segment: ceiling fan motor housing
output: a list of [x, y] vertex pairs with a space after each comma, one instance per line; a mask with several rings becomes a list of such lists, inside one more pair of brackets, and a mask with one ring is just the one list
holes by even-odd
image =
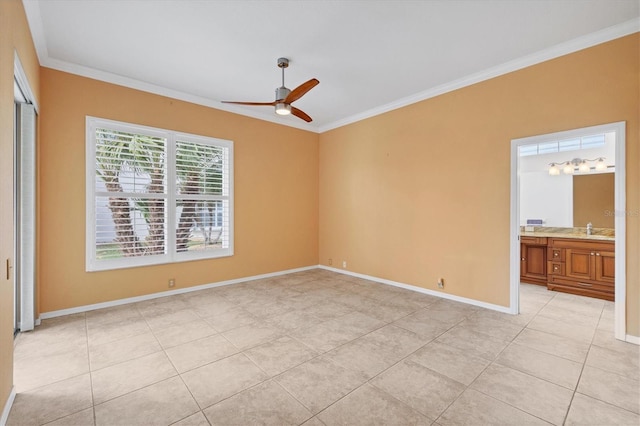
[[291, 91], [291, 90], [283, 86], [275, 89], [276, 100], [283, 100], [288, 96]]

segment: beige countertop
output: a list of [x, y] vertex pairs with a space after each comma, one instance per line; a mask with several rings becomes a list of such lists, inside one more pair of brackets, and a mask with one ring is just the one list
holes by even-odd
[[534, 231], [525, 231], [525, 227], [521, 227], [521, 236], [536, 237], [542, 237], [565, 238], [590, 240], [609, 241], [615, 241], [615, 230], [608, 228], [593, 228], [591, 235], [587, 235], [586, 228], [584, 227], [571, 228], [553, 227], [534, 227]]

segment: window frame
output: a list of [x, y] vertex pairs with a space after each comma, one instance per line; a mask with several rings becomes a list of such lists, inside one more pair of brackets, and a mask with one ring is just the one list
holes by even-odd
[[[146, 126], [101, 118], [86, 116], [86, 155], [85, 160], [86, 176], [85, 180], [86, 190], [85, 211], [86, 209], [85, 268], [87, 272], [100, 271], [173, 263], [233, 256], [234, 252], [234, 160], [233, 141]], [[162, 138], [166, 139], [165, 150], [166, 161], [165, 172], [165, 189], [163, 194], [154, 194], [155, 198], [165, 199], [165, 253], [147, 256], [125, 257], [114, 259], [98, 260], [96, 256], [96, 222], [97, 216], [96, 199], [100, 196], [96, 194], [96, 132], [98, 128]], [[211, 250], [176, 252], [177, 202], [181, 198], [176, 189], [176, 142], [181, 142], [210, 145], [226, 149], [228, 154], [227, 161], [223, 163], [223, 179], [228, 182], [228, 194], [216, 195], [217, 199], [226, 200], [228, 204], [228, 238], [227, 247]]]

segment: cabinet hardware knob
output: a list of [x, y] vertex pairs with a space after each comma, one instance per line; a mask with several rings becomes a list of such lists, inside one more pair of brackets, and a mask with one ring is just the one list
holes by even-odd
[[600, 256], [600, 253], [596, 253], [596, 256]]
[[525, 258], [521, 258], [522, 262], [523, 261], [527, 260]]
[[594, 256], [594, 252], [591, 252], [590, 255], [593, 256]]

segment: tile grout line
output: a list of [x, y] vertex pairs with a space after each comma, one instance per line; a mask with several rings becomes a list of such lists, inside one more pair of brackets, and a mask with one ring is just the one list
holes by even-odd
[[[268, 377], [251, 386], [241, 390], [205, 408], [208, 408], [231, 398], [245, 391], [256, 387], [269, 381], [272, 381], [289, 395], [302, 406], [307, 407], [300, 401], [283, 386], [277, 382], [276, 378], [285, 373], [305, 363], [317, 358], [324, 357], [329, 353], [356, 341], [377, 331], [390, 325], [421, 337], [420, 334], [414, 332], [399, 325], [395, 325], [395, 322], [432, 307], [438, 300], [427, 305], [418, 307], [410, 306], [413, 310], [405, 315], [391, 321], [383, 320], [381, 325], [324, 352], [319, 352], [289, 334], [295, 331], [310, 327], [303, 326], [293, 330], [285, 330], [278, 327], [284, 334], [252, 346], [243, 349], [239, 348], [235, 345], [225, 336], [214, 327], [207, 322], [207, 324], [217, 333], [213, 335], [221, 335], [223, 339], [238, 350], [238, 352], [193, 368], [181, 373], [168, 355], [167, 350], [172, 348], [165, 348], [160, 342], [157, 333], [160, 330], [155, 330], [151, 327], [147, 317], [143, 315], [138, 304], [133, 304], [136, 310], [144, 321], [160, 348], [156, 353], [162, 351], [179, 377], [200, 410], [185, 417], [189, 417], [199, 412], [204, 415], [203, 409], [197, 402], [183, 378], [183, 374], [204, 366], [217, 362], [235, 355], [242, 354], [254, 365]], [[269, 374], [254, 361], [246, 352], [258, 347], [269, 344], [283, 337], [287, 337], [312, 350], [315, 354], [313, 357], [298, 364], [289, 367], [284, 371], [273, 376]], [[427, 341], [419, 347], [376, 374], [315, 414], [314, 414], [307, 408], [311, 416], [307, 421], [315, 417], [319, 421], [318, 415], [364, 386], [369, 385], [414, 411], [419, 413], [427, 418], [431, 419], [420, 411], [415, 409], [399, 399], [374, 385], [372, 381], [389, 370], [403, 362], [420, 350], [434, 342], [443, 335], [466, 321], [471, 320], [484, 310], [474, 310], [468, 316], [466, 315], [457, 322]], [[495, 365], [501, 366], [497, 361], [500, 356], [510, 347], [514, 344], [516, 339], [523, 333], [525, 329], [529, 329], [529, 324], [539, 316], [545, 317], [539, 313], [554, 300], [559, 295], [555, 294], [543, 304], [529, 320], [523, 325], [517, 324], [521, 329], [498, 353], [489, 363], [471, 382], [451, 403], [444, 408], [436, 418], [436, 422], [456, 402], [465, 391], [469, 389], [488, 368]], [[93, 370], [91, 366], [91, 359], [89, 341], [89, 326], [86, 312], [83, 316], [85, 338], [87, 346], [87, 360], [89, 367], [89, 375], [91, 392], [93, 419], [95, 425], [96, 422], [96, 409], [93, 385]], [[582, 362], [582, 366], [578, 380], [573, 390], [572, 396], [565, 413], [564, 421], [565, 423], [574, 398], [583, 373], [586, 367], [588, 356], [593, 346], [598, 329], [597, 325], [592, 335], [587, 354]], [[363, 315], [376, 319], [368, 314], [348, 305], [343, 305], [352, 311], [327, 320], [316, 318], [320, 321], [312, 326], [326, 323], [345, 316], [351, 313], [358, 312]], [[273, 300], [272, 304], [278, 303], [278, 301], [285, 301], [291, 297], [296, 297], [299, 295], [288, 295], [284, 297], [280, 297], [279, 292], [270, 293], [265, 300]], [[163, 379], [102, 402], [104, 403], [120, 397], [155, 385], [164, 381], [171, 380], [176, 375]], [[398, 294], [381, 299], [375, 298], [368, 298], [377, 306], [402, 297]], [[313, 279], [303, 280], [296, 284], [291, 284], [285, 288], [290, 288], [296, 285], [317, 281], [322, 282], [331, 278], [329, 277], [318, 277]], [[510, 406], [517, 410], [539, 418], [539, 417], [522, 410], [517, 407], [486, 394], [483, 392], [475, 390], [490, 398]], [[230, 303], [235, 307], [241, 308], [243, 304], [226, 298], [225, 295], [221, 294], [222, 298]], [[193, 306], [189, 305], [189, 307], [184, 309], [193, 312], [197, 318], [207, 321], [195, 310]], [[533, 375], [514, 368], [514, 370], [537, 379], [553, 384], [555, 383], [537, 377]], [[316, 306], [331, 300], [330, 297], [326, 296], [311, 306]], [[600, 311], [598, 323], [602, 320], [606, 306], [607, 305], [603, 305]], [[119, 362], [114, 365], [141, 358], [150, 354], [146, 354]], [[192, 340], [181, 344], [189, 343], [211, 337], [211, 335]], [[454, 380], [428, 367], [424, 367], [436, 374]], [[301, 295], [308, 294], [314, 289], [307, 289], [299, 293]], [[257, 295], [267, 291], [267, 288], [259, 288]], [[366, 297], [365, 295], [357, 293], [349, 293], [356, 297]], [[345, 281], [345, 284], [358, 285], [361, 283], [355, 282]], [[66, 378], [43, 386], [42, 387], [70, 379]], [[332, 363], [351, 370], [332, 360], [327, 359]], [[556, 337], [556, 335], [540, 330], [535, 330]], [[599, 401], [611, 405], [605, 401], [595, 398]], [[257, 317], [259, 321], [265, 319], [262, 317]], [[139, 334], [132, 336], [127, 336], [126, 338], [139, 336]], [[78, 413], [79, 411], [63, 417], [62, 418]], [[122, 339], [116, 339], [111, 343], [114, 343]], [[620, 407], [618, 407], [626, 411], [633, 412]], [[204, 417], [209, 424], [209, 418]], [[439, 343], [449, 347], [446, 343]], [[176, 300], [182, 300], [179, 296]], [[86, 373], [72, 377], [78, 377]], [[19, 341], [16, 345], [23, 342]]]
[[[191, 390], [184, 381], [184, 380], [174, 363], [166, 352], [167, 348], [164, 348], [157, 336], [156, 333], [147, 320], [146, 316], [141, 312], [137, 305], [136, 308], [137, 310], [144, 320], [151, 333], [161, 349], [167, 359], [172, 366], [177, 375], [178, 376], [172, 376], [154, 383], [145, 387], [149, 387], [161, 382], [169, 380], [174, 377], [178, 377], [183, 385], [187, 390], [192, 399], [195, 403], [199, 410], [185, 417], [186, 418], [197, 413], [197, 412], [201, 412], [205, 418], [206, 421], [210, 424], [209, 420], [205, 416], [200, 405], [197, 400], [192, 393]], [[197, 312], [195, 316], [198, 316]], [[139, 390], [137, 389], [131, 392]], [[182, 419], [175, 422], [181, 421]]]
[[[588, 349], [588, 350], [581, 368], [579, 376], [577, 381], [576, 386], [573, 392], [563, 420], [563, 425], [566, 424], [567, 419], [572, 405], [583, 375], [591, 349], [593, 344], [593, 340], [595, 339], [595, 329]], [[602, 316], [602, 313], [604, 309], [604, 304], [598, 320], [599, 321]], [[596, 327], [597, 330], [597, 324]]]
[[[369, 384], [390, 397], [399, 402], [403, 405], [420, 414], [431, 421], [435, 421], [438, 419], [431, 420], [428, 416], [405, 403], [394, 396], [379, 388], [370, 382], [374, 379], [401, 362], [402, 362], [415, 353], [429, 344], [435, 341], [436, 339], [464, 321], [467, 318], [465, 317], [444, 331], [415, 350], [391, 365], [370, 378], [360, 385], [350, 391], [337, 400], [327, 406], [317, 413], [316, 416], [318, 415], [345, 398], [352, 393], [361, 388], [365, 385]], [[414, 314], [412, 313], [398, 319], [398, 320]], [[375, 330], [374, 331], [389, 325], [393, 323], [387, 323], [386, 325]], [[405, 330], [418, 335], [418, 334], [410, 330]], [[348, 368], [341, 365], [337, 364], [344, 368]], [[440, 375], [440, 373], [433, 371]], [[351, 342], [347, 342], [346, 344]]]
[[490, 366], [494, 365], [499, 357], [507, 348], [513, 344], [519, 335], [526, 329], [528, 325], [537, 315], [555, 296], [555, 295], [545, 303], [521, 329], [501, 351], [497, 354], [493, 360], [489, 360], [489, 364], [466, 386], [465, 390], [458, 395], [440, 414], [435, 420], [436, 423], [449, 408], [469, 389], [473, 390], [502, 403], [508, 405], [517, 410], [537, 418], [546, 422], [547, 421], [539, 417], [512, 405], [506, 402], [500, 400], [479, 390], [470, 388], [478, 379]]
[[91, 406], [93, 418], [93, 424], [96, 425], [97, 423], [96, 413], [95, 406], [95, 401], [93, 385], [93, 372], [91, 366], [91, 358], [89, 344], [89, 330], [86, 312], [84, 316], [85, 318], [85, 333], [87, 344], [87, 359], [89, 370], [89, 378], [90, 384], [91, 398], [92, 406]]

